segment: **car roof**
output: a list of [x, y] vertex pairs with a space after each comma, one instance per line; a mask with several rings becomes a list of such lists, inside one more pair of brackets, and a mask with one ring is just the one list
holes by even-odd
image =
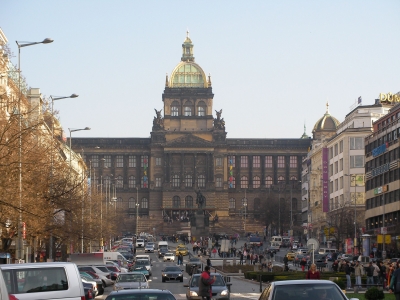
[[285, 280], [283, 281], [279, 281], [273, 282], [273, 284], [278, 285], [293, 285], [310, 284], [330, 284], [335, 285], [335, 283], [329, 280]]
[[[223, 276], [219, 273], [210, 273], [210, 276], [215, 276], [213, 275], [218, 276]], [[197, 273], [196, 274], [192, 274], [192, 277], [201, 276], [201, 274]]]
[[108, 295], [123, 294], [148, 294], [153, 293], [168, 294], [172, 294], [169, 290], [153, 289], [126, 289], [128, 290], [123, 290], [113, 291]]

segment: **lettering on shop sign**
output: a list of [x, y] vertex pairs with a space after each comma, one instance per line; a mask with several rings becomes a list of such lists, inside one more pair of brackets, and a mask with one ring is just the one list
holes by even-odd
[[392, 104], [399, 103], [400, 101], [400, 95], [396, 94], [393, 94], [389, 92], [390, 93], [383, 94], [385, 93], [380, 93], [379, 98], [380, 103], [385, 103]]
[[386, 143], [378, 147], [373, 149], [372, 152], [373, 157], [375, 157], [385, 152], [387, 148], [387, 147]]
[[390, 167], [389, 163], [385, 164], [372, 170], [371, 171], [372, 178], [373, 177], [380, 175], [385, 172], [389, 171]]

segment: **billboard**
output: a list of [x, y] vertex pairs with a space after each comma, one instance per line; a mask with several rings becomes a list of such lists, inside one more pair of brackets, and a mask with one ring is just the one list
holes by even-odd
[[322, 194], [323, 192], [322, 199], [322, 208], [323, 212], [329, 212], [329, 149], [327, 148], [323, 148], [322, 151], [322, 181], [323, 187]]

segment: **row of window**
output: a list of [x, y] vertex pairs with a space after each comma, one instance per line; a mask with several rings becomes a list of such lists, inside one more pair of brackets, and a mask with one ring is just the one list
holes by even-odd
[[[350, 156], [350, 168], [364, 168], [365, 162], [364, 164], [365, 159], [364, 155], [354, 155]], [[341, 160], [335, 162], [329, 166], [329, 172], [330, 176], [332, 176], [337, 173], [343, 171], [343, 158], [339, 159]]]
[[[364, 149], [364, 138], [362, 137], [351, 137], [349, 143], [350, 141], [350, 150], [360, 150]], [[329, 158], [331, 159], [339, 154], [343, 152], [343, 140], [341, 140], [333, 146], [329, 148]]]
[[[240, 156], [240, 168], [248, 168], [249, 166], [249, 156]], [[261, 156], [252, 156], [252, 168], [260, 168], [261, 166]], [[285, 156], [277, 156], [276, 159], [277, 164], [277, 168], [285, 168], [286, 166], [285, 160]], [[296, 168], [298, 167], [297, 156], [289, 156], [289, 160], [288, 164], [290, 168]], [[265, 160], [264, 167], [267, 168], [273, 168], [273, 156], [265, 156]], [[236, 164], [235, 156], [228, 156], [228, 166], [231, 165], [235, 168]], [[217, 166], [221, 165], [222, 167], [222, 158], [217, 158], [216, 164]]]
[[[111, 155], [104, 155], [100, 160], [98, 155], [92, 155], [91, 158], [90, 162], [92, 167], [97, 168], [101, 166], [105, 168], [111, 168], [112, 166], [112, 159]], [[123, 168], [124, 166], [124, 156], [122, 155], [119, 155], [115, 156], [115, 167], [119, 168]], [[136, 160], [136, 156], [132, 155], [128, 155], [128, 167], [131, 168], [136, 168], [137, 164]], [[148, 167], [148, 157], [147, 155], [144, 155], [140, 156], [140, 165], [143, 169], [143, 167]], [[156, 158], [156, 164], [157, 166], [161, 166], [161, 158]]]
[[393, 182], [399, 180], [400, 176], [400, 169], [396, 169], [374, 177], [366, 181], [366, 191], [372, 190], [373, 189], [378, 188], [391, 182]]
[[[191, 101], [187, 101], [183, 107], [183, 115], [185, 116], [189, 116], [196, 115], [195, 111], [195, 107]], [[174, 101], [171, 106], [171, 116], [177, 116], [181, 115], [181, 111], [179, 102], [178, 101]], [[205, 102], [201, 101], [198, 103], [197, 112], [197, 116], [205, 116], [206, 114], [206, 106]]]
[[385, 228], [386, 226], [397, 225], [398, 223], [398, 219], [400, 216], [400, 211], [396, 211], [391, 213], [385, 214], [385, 223], [384, 225], [382, 215], [370, 218], [366, 220], [367, 230], [380, 228], [384, 226], [385, 224]]
[[376, 157], [372, 159], [365, 164], [366, 170], [366, 172], [371, 171], [371, 170], [390, 162], [397, 160], [399, 158], [399, 154], [400, 148], [396, 148], [396, 149], [390, 151]]
[[385, 204], [394, 203], [392, 202], [400, 201], [399, 197], [400, 193], [400, 190], [396, 190], [384, 194], [378, 195], [372, 198], [366, 200], [366, 210], [382, 206]]
[[400, 128], [396, 128], [390, 132], [371, 142], [365, 147], [366, 153], [369, 153], [374, 149], [386, 143], [386, 142], [390, 142], [397, 139], [400, 135]]

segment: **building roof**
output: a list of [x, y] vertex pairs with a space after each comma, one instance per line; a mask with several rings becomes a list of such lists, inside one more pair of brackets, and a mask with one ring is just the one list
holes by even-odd
[[315, 124], [313, 130], [313, 132], [320, 131], [336, 131], [337, 128], [340, 123], [336, 118], [330, 115], [329, 110], [329, 105], [327, 102], [326, 107], [327, 105], [326, 112], [323, 117], [318, 120]]

